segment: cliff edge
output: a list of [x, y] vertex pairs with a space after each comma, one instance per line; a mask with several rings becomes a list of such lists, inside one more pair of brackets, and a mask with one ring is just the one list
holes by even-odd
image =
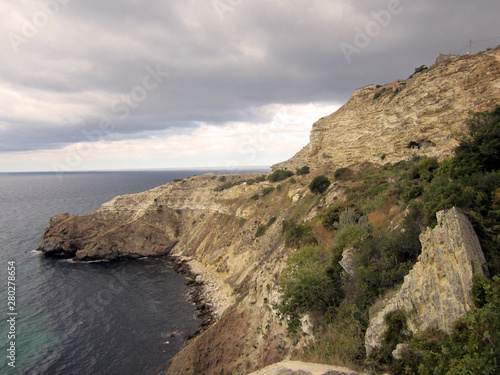
[[465, 130], [465, 123], [470, 115], [470, 111], [482, 111], [494, 109], [500, 97], [500, 47], [489, 52], [463, 56], [449, 60], [416, 74], [412, 78], [405, 80], [398, 80], [385, 85], [370, 85], [356, 90], [348, 102], [333, 114], [322, 118], [313, 124], [309, 143], [291, 159], [274, 165], [272, 170], [281, 169], [295, 170], [305, 165], [314, 168], [329, 166], [335, 169], [365, 162], [371, 162], [376, 164], [391, 163], [411, 158], [414, 154], [442, 159], [452, 155], [453, 150], [458, 144], [457, 136]]

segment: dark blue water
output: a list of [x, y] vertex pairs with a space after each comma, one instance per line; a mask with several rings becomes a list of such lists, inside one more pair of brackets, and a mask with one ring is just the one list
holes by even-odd
[[[66, 260], [48, 259], [33, 251], [50, 217], [58, 213], [83, 214], [99, 208], [101, 204], [118, 195], [141, 192], [178, 178], [204, 173], [193, 171], [66, 173], [62, 179], [51, 173], [0, 174], [0, 374], [74, 375], [87, 374], [98, 375], [157, 374], [166, 369], [168, 361], [182, 348], [183, 338], [197, 329], [199, 322], [194, 307], [189, 300], [184, 278], [173, 271], [167, 259], [161, 258], [90, 263], [76, 263]], [[8, 311], [8, 262], [15, 262], [15, 340], [9, 340], [10, 327]], [[10, 341], [15, 341], [15, 368], [8, 366]]]

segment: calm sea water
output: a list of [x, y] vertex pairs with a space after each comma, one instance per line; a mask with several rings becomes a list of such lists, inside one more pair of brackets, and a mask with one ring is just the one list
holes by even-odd
[[[185, 335], [194, 332], [199, 324], [194, 307], [190, 302], [183, 277], [175, 273], [166, 259], [162, 258], [89, 263], [75, 263], [68, 260], [49, 259], [33, 251], [50, 217], [59, 213], [84, 214], [96, 209], [103, 203], [118, 195], [141, 192], [173, 180], [206, 172], [198, 171], [156, 171], [152, 172], [113, 172], [65, 174], [61, 180], [56, 174], [44, 173], [0, 174], [0, 374], [72, 375], [157, 374], [165, 370], [170, 359], [181, 349]], [[15, 303], [15, 340], [8, 338], [11, 327], [8, 305], [8, 262], [15, 262]], [[15, 369], [9, 366], [10, 341], [15, 341]]]

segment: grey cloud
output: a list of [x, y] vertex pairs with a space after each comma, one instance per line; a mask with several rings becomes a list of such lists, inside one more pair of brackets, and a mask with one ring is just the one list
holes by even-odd
[[[271, 118], [261, 107], [274, 103], [293, 104], [313, 102], [344, 103], [355, 88], [371, 83], [384, 83], [397, 78], [407, 78], [417, 66], [432, 63], [438, 52], [462, 52], [469, 39], [480, 40], [500, 36], [497, 17], [500, 12], [500, 2], [491, 0], [478, 2], [447, 0], [441, 2], [400, 0], [401, 9], [360, 52], [353, 55], [349, 64], [339, 46], [343, 42], [353, 45], [357, 30], [363, 30], [376, 12], [386, 9], [391, 0], [363, 1], [302, 0], [284, 1], [243, 0], [221, 19], [210, 1], [150, 1], [146, 3], [131, 0], [97, 1], [73, 1], [60, 7], [58, 14], [27, 43], [19, 46], [20, 52], [14, 53], [6, 37], [1, 49], [0, 82], [3, 87], [27, 99], [64, 101], [56, 122], [43, 120], [43, 105], [38, 108], [41, 118], [38, 122], [22, 113], [32, 111], [22, 101], [14, 103], [0, 98], [6, 107], [15, 105], [23, 110], [14, 114], [0, 108], [0, 123], [8, 125], [0, 128], [0, 151], [54, 148], [85, 140], [82, 130], [97, 127], [102, 118], [111, 117], [116, 124], [116, 139], [147, 137], [148, 132], [175, 131], [194, 128], [200, 121], [220, 126], [229, 121], [261, 122]], [[142, 85], [149, 68], [157, 67], [170, 74], [122, 119], [114, 109]], [[498, 39], [474, 45], [475, 51], [500, 44]], [[0, 33], [20, 32], [21, 24], [0, 29]], [[22, 14], [30, 20], [30, 13]], [[21, 10], [10, 4], [13, 10]]]

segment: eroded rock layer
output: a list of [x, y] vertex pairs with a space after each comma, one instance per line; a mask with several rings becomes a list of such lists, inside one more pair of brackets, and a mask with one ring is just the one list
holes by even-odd
[[408, 318], [409, 328], [414, 332], [431, 328], [438, 328], [446, 332], [450, 332], [455, 321], [471, 310], [473, 304], [471, 295], [473, 274], [485, 275], [485, 258], [480, 246], [479, 241], [467, 217], [455, 208], [437, 213], [438, 225], [433, 229], [428, 228], [419, 236], [422, 244], [422, 252], [415, 266], [405, 278], [402, 286], [398, 293], [387, 302], [384, 309], [373, 317], [367, 330], [365, 338], [367, 353], [379, 346], [386, 328], [384, 318], [389, 312], [400, 310], [406, 311]]

